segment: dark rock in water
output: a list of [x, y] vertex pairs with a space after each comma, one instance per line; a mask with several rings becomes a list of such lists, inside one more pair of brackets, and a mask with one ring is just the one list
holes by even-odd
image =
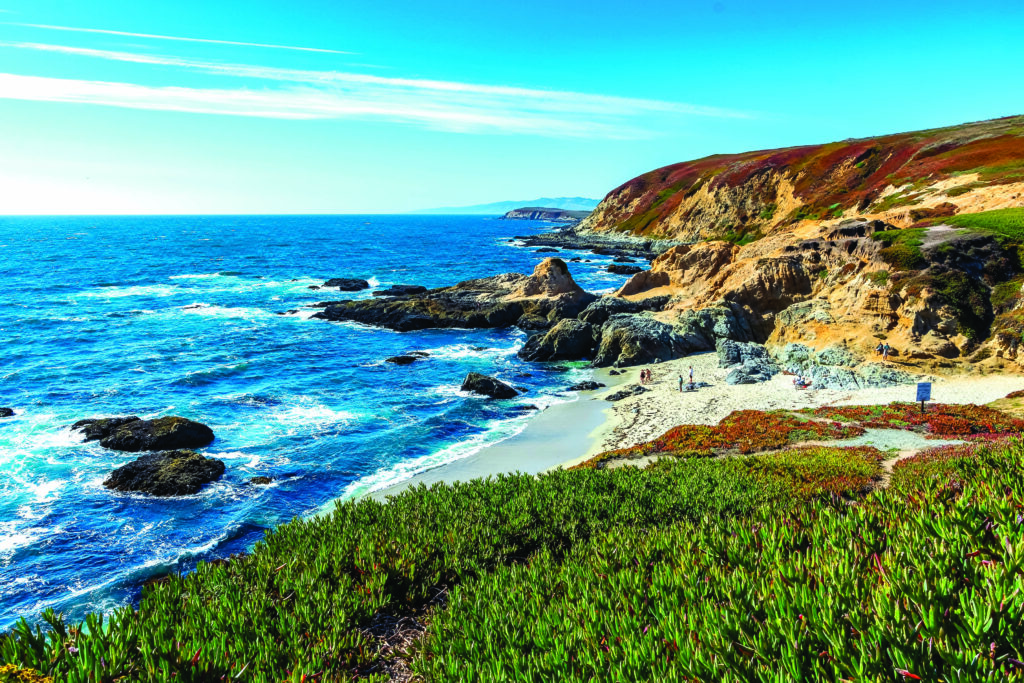
[[9, 417], [14, 416], [14, 410], [8, 407], [0, 407], [0, 418]]
[[322, 288], [336, 288], [342, 291], [360, 291], [369, 288], [370, 284], [366, 280], [354, 278], [331, 278], [322, 285]]
[[312, 285], [308, 286], [308, 289], [313, 290], [317, 290], [321, 289], [321, 287], [316, 285]]
[[195, 494], [207, 483], [218, 480], [224, 474], [225, 466], [222, 461], [205, 457], [191, 450], [168, 450], [144, 455], [131, 462], [114, 470], [103, 483], [105, 487], [124, 492], [141, 492], [156, 496], [174, 496]]
[[615, 402], [629, 397], [638, 395], [647, 392], [648, 389], [639, 385], [634, 385], [616, 392], [606, 397], [605, 400]]
[[290, 310], [276, 312], [277, 315], [293, 315], [298, 313], [300, 311], [297, 309], [288, 309]]
[[613, 259], [613, 263], [634, 263], [636, 260], [625, 256], [620, 256]]
[[613, 376], [617, 376], [623, 374], [622, 372], [618, 370], [613, 369], [608, 372], [609, 375]]
[[123, 417], [117, 417], [94, 419], [86, 419], [78, 421], [71, 426], [71, 430], [79, 430], [83, 432], [86, 441], [100, 440], [108, 436], [115, 430], [124, 425], [141, 420], [136, 416], [127, 416]]
[[420, 357], [411, 355], [401, 355], [387, 358], [386, 357], [385, 362], [400, 365], [408, 365], [413, 363], [420, 359]]
[[207, 445], [215, 439], [214, 434], [208, 426], [182, 417], [169, 416], [150, 420], [137, 420], [124, 422], [115, 427], [107, 428], [107, 434], [100, 439], [101, 446], [115, 450], [131, 452], [199, 448]]
[[568, 260], [571, 262], [580, 262], [583, 260], [579, 257], [574, 257]]
[[247, 483], [251, 485], [256, 485], [260, 486], [265, 485], [269, 485], [274, 480], [270, 477], [266, 476], [256, 476], [249, 479]]
[[605, 384], [594, 381], [584, 381], [566, 388], [567, 391], [590, 391], [605, 387]]
[[466, 377], [461, 387], [461, 390], [488, 396], [492, 398], [503, 399], [512, 398], [518, 395], [518, 392], [511, 386], [495, 378], [483, 375], [479, 373], [471, 372]]
[[523, 412], [538, 411], [539, 409], [536, 405], [530, 404], [526, 404], [520, 405], [511, 406], [509, 410], [516, 412]]
[[517, 355], [524, 360], [538, 362], [561, 360], [580, 360], [592, 356], [595, 347], [594, 330], [590, 324], [571, 318], [561, 320], [545, 334], [537, 334], [529, 338]]
[[410, 351], [403, 355], [416, 357], [421, 358], [426, 358], [430, 356], [430, 352], [420, 351]]
[[376, 297], [391, 297], [412, 295], [425, 293], [429, 290], [426, 287], [418, 285], [409, 285], [398, 284], [392, 285], [387, 289], [375, 291], [371, 294]]
[[614, 274], [625, 275], [634, 275], [643, 271], [643, 268], [636, 266], [613, 264], [606, 267], [607, 272]]
[[514, 376], [517, 378], [530, 378], [533, 376], [532, 373], [524, 372], [523, 373], [519, 373]]
[[534, 250], [534, 253], [558, 253], [560, 249], [548, 247], [538, 249]]

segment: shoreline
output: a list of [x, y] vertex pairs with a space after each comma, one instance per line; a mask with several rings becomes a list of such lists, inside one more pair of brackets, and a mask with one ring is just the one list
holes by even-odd
[[[381, 501], [412, 486], [448, 483], [517, 472], [528, 474], [539, 474], [564, 466], [566, 462], [578, 459], [583, 452], [589, 457], [599, 448], [611, 417], [609, 412], [613, 405], [604, 400], [605, 396], [627, 382], [632, 369], [627, 369], [620, 375], [610, 375], [611, 368], [600, 368], [593, 371], [592, 379], [608, 386], [596, 390], [580, 392], [575, 400], [557, 404], [541, 411], [530, 419], [522, 431], [498, 442], [486, 446], [471, 455], [419, 473], [393, 485], [362, 495]], [[332, 500], [325, 509], [334, 505]]]

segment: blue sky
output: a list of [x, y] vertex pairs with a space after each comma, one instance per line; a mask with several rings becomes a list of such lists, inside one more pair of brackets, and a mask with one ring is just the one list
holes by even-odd
[[727, 0], [704, 2], [518, 2], [240, 1], [0, 0], [0, 213], [229, 213], [390, 212], [546, 196], [601, 196], [631, 177], [662, 165], [711, 154], [835, 140], [1024, 113], [1024, 4], [1020, 0], [977, 2], [744, 3]]

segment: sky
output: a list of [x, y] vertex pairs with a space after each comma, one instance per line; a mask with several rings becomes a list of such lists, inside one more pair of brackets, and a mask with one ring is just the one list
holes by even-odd
[[905, 2], [711, 2], [501, 1], [257, 0], [135, 0], [0, 0], [0, 214], [390, 213], [547, 196], [602, 196], [638, 174], [664, 165], [714, 154], [806, 144], [927, 128], [1024, 113], [1024, 1], [1012, 0]]

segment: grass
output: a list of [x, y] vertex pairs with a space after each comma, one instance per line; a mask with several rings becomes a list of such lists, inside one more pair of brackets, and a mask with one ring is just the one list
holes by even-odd
[[877, 287], [884, 287], [889, 283], [890, 273], [888, 270], [880, 270], [864, 274], [868, 281]]
[[900, 230], [892, 230], [875, 233], [872, 237], [885, 245], [881, 250], [880, 254], [884, 261], [890, 265], [892, 269], [897, 271], [918, 270], [927, 266], [927, 262], [920, 249], [925, 232], [924, 227]]
[[[897, 467], [891, 492], [866, 493], [878, 477], [883, 453], [871, 448], [793, 448], [741, 458], [663, 460], [646, 469], [586, 469], [413, 488], [383, 503], [367, 499], [341, 503], [329, 516], [289, 522], [270, 533], [248, 554], [148, 586], [139, 605], [72, 625], [50, 611], [42, 616], [45, 629], [23, 622], [0, 640], [0, 681], [88, 683], [250, 681], [387, 681], [377, 625], [413, 616], [429, 622], [425, 635], [405, 658], [424, 681], [698, 681], [897, 680], [911, 676], [938, 681], [1013, 679], [1024, 667], [1024, 525], [1019, 520], [1024, 484], [1024, 445], [1016, 441], [926, 453]], [[737, 414], [717, 432], [719, 445], [737, 451], [800, 439], [858, 433], [858, 424], [913, 422], [905, 405], [835, 409], [843, 424], [780, 413]], [[1024, 426], [990, 408], [955, 407], [973, 434]], [[677, 428], [666, 434], [698, 440], [704, 432]]]
[[970, 214], [961, 214], [942, 219], [941, 221], [958, 227], [976, 230], [989, 233], [1016, 242], [1024, 242], [1024, 208], [1008, 208]]

